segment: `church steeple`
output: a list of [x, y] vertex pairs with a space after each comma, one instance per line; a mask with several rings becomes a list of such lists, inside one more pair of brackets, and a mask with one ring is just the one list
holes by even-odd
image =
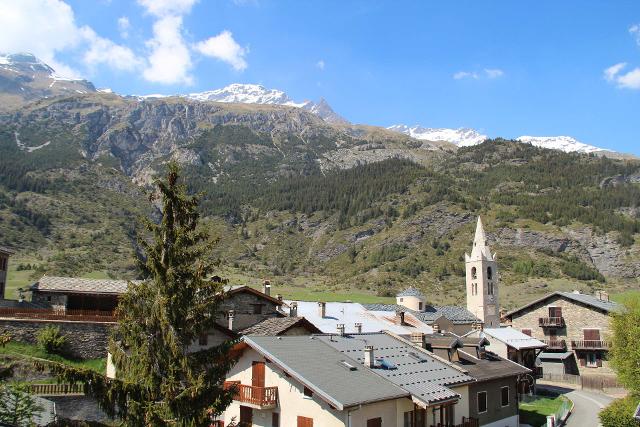
[[467, 307], [471, 312], [484, 322], [485, 326], [489, 328], [495, 327], [499, 327], [499, 317], [498, 312], [499, 308], [498, 297], [498, 281], [496, 255], [491, 253], [484, 228], [480, 217], [478, 217], [471, 255], [465, 254], [466, 273]]

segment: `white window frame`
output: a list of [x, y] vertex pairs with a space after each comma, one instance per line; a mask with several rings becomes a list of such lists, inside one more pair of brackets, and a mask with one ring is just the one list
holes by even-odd
[[[501, 388], [501, 407], [506, 407], [510, 406], [510, 387], [508, 386], [504, 386], [502, 387]], [[502, 399], [502, 391], [505, 389], [507, 389], [507, 404], [505, 405], [503, 404]]]
[[[477, 404], [478, 414], [483, 414], [488, 412], [488, 395], [487, 391], [481, 391], [477, 392]], [[480, 394], [481, 394], [484, 393], [485, 395], [485, 410], [481, 412], [480, 410], [479, 399]]]

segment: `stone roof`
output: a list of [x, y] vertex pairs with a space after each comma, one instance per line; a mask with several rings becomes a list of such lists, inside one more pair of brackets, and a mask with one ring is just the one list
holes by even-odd
[[284, 334], [290, 329], [296, 327], [303, 327], [307, 329], [309, 333], [320, 333], [321, 331], [307, 320], [303, 317], [279, 317], [275, 318], [269, 318], [239, 332], [241, 335], [262, 336], [276, 336]]
[[6, 254], [8, 255], [12, 255], [16, 252], [12, 249], [4, 246], [0, 246], [0, 253]]
[[477, 317], [470, 312], [465, 307], [455, 306], [434, 306], [426, 305], [424, 311], [415, 311], [400, 305], [394, 304], [379, 304], [362, 304], [366, 309], [372, 311], [404, 311], [410, 313], [419, 320], [428, 324], [432, 323], [441, 316], [443, 316], [455, 324], [468, 324], [481, 321]]
[[67, 293], [107, 294], [121, 295], [125, 293], [127, 289], [128, 281], [124, 280], [93, 279], [47, 276], [45, 275], [37, 282], [30, 287], [32, 291], [48, 292]]
[[505, 317], [509, 317], [537, 304], [543, 303], [543, 302], [556, 296], [589, 306], [606, 312], [616, 312], [622, 309], [621, 305], [612, 301], [604, 301], [594, 296], [575, 292], [566, 292], [556, 291], [525, 305], [517, 309], [511, 311], [506, 314]]
[[512, 377], [531, 372], [529, 369], [512, 361], [503, 358], [491, 352], [486, 352], [485, 358], [479, 358], [459, 348], [458, 353], [460, 360], [454, 363], [464, 369], [468, 375], [480, 381], [492, 380], [499, 378]]
[[400, 297], [412, 296], [419, 297], [424, 297], [424, 294], [418, 289], [414, 287], [409, 287], [404, 290], [398, 293], [397, 296]]

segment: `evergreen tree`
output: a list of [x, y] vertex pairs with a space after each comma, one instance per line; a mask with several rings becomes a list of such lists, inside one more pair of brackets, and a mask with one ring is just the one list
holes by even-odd
[[31, 418], [32, 419], [33, 414], [43, 409], [37, 405], [35, 400], [29, 392], [28, 385], [15, 383], [16, 384], [0, 385], [0, 421], [8, 425], [20, 427], [32, 426]]
[[205, 259], [212, 246], [207, 234], [198, 228], [197, 197], [187, 195], [185, 187], [179, 181], [179, 171], [176, 163], [171, 163], [165, 180], [156, 181], [162, 207], [162, 217], [159, 224], [144, 220], [145, 226], [153, 237], [148, 241], [140, 238], [142, 253], [137, 261], [145, 280], [130, 285], [118, 306], [118, 325], [108, 346], [116, 369], [117, 380], [110, 380], [89, 371], [55, 365], [53, 371], [68, 382], [83, 381], [87, 392], [97, 397], [107, 411], [122, 418], [126, 425], [168, 426], [206, 426], [210, 414], [219, 414], [231, 403], [233, 392], [223, 387], [226, 374], [235, 361], [231, 348], [231, 342], [205, 350], [190, 352], [189, 347], [199, 336], [214, 328], [217, 307], [222, 298], [222, 283], [213, 284], [209, 279], [214, 266]]

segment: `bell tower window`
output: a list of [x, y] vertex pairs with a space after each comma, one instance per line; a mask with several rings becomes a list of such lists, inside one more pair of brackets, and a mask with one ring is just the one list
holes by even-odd
[[472, 279], [477, 279], [477, 271], [476, 267], [472, 267], [471, 271]]
[[488, 280], [492, 280], [492, 269], [491, 267], [487, 267], [487, 276]]

